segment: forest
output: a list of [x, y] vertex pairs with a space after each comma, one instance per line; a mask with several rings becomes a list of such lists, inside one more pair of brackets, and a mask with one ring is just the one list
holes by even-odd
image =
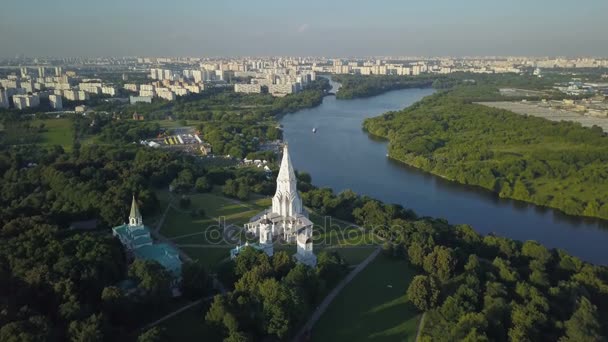
[[558, 209], [570, 215], [580, 215], [608, 219], [608, 187], [604, 181], [608, 176], [608, 139], [599, 127], [585, 128], [574, 122], [555, 122], [472, 103], [467, 95], [485, 87], [478, 86], [459, 86], [450, 91], [437, 93], [401, 111], [388, 113], [365, 121], [363, 126], [369, 133], [389, 140], [389, 156], [407, 164], [457, 182], [481, 187], [494, 192], [501, 197], [515, 199]]
[[[155, 191], [172, 185], [176, 192], [209, 191], [212, 186], [222, 186], [225, 195], [246, 200], [252, 192], [266, 196], [275, 192], [275, 183], [253, 169], [209, 168], [192, 156], [130, 144], [129, 140], [145, 136], [157, 129], [154, 122], [112, 122], [101, 117], [74, 118], [75, 144], [69, 153], [59, 146], [28, 144], [0, 145], [0, 341], [105, 341], [138, 339], [139, 327], [170, 310], [168, 273], [157, 263], [137, 261], [129, 263], [120, 243], [109, 234], [109, 227], [125, 222], [131, 197], [135, 195], [145, 218], [159, 212], [160, 204]], [[306, 172], [296, 172], [304, 204], [320, 215], [329, 215], [364, 227], [385, 240], [384, 250], [390, 257], [407, 259], [420, 273], [404, 292], [418, 309], [428, 314], [422, 338], [429, 341], [537, 340], [598, 341], [608, 334], [608, 268], [589, 264], [560, 250], [550, 250], [532, 241], [520, 242], [492, 235], [482, 236], [466, 225], [453, 226], [441, 219], [421, 218], [409, 209], [347, 191], [335, 194], [328, 188], [315, 188]], [[605, 177], [605, 137], [595, 129], [584, 129], [573, 124], [552, 124], [477, 105], [447, 92], [432, 96], [402, 112], [389, 113], [366, 122], [367, 129], [390, 139], [410, 133], [410, 139], [391, 142], [391, 154], [405, 148], [405, 155], [417, 154], [415, 159], [452, 170], [450, 165], [485, 165], [505, 174], [490, 172], [479, 178], [499, 186], [510, 183], [511, 193], [535, 195], [542, 190], [572, 195], [582, 202], [581, 192], [547, 190], [547, 184], [569, 178], [563, 189], [587, 186]], [[272, 257], [247, 249], [219, 276], [229, 288], [228, 295], [216, 297], [202, 318], [224, 338], [235, 341], [288, 340], [330, 288], [348, 272], [346, 262], [334, 253], [319, 253], [317, 268], [311, 269], [293, 264], [286, 253], [278, 252]], [[279, 133], [263, 125], [250, 125], [236, 121], [200, 126], [208, 135], [216, 131], [248, 140], [256, 136], [273, 140]], [[181, 291], [189, 301], [209, 294], [209, 278], [205, 268], [196, 262], [184, 264]], [[316, 97], [311, 95], [287, 101], [267, 114], [273, 116]], [[4, 119], [33, 134], [45, 128], [21, 120]], [[79, 221], [96, 219], [97, 229], [88, 231], [69, 228]], [[80, 136], [98, 135], [104, 144], [77, 144]], [[128, 294], [120, 284], [125, 278], [135, 283], [135, 293]], [[141, 333], [139, 341], [153, 341], [154, 330]], [[602, 214], [606, 198], [597, 199], [597, 210]], [[120, 141], [108, 127], [128, 137]], [[455, 151], [441, 150], [452, 144], [459, 146]], [[464, 139], [451, 131], [466, 132]]]
[[296, 264], [287, 251], [276, 251], [272, 257], [249, 246], [243, 250], [225, 272], [231, 275], [232, 290], [225, 295], [217, 295], [205, 315], [206, 322], [215, 328], [226, 341], [257, 341], [264, 340], [281, 341], [288, 340], [306, 320], [331, 287], [348, 272], [348, 266], [336, 252], [321, 252], [318, 256], [318, 264], [313, 268], [300, 264]]
[[[547, 73], [541, 78], [528, 74], [505, 73], [501, 74], [490, 74], [463, 72], [455, 72], [446, 75], [438, 74], [431, 74], [415, 76], [383, 75], [368, 75], [370, 76], [344, 74], [332, 75], [332, 80], [341, 83], [341, 87], [336, 94], [337, 99], [349, 99], [375, 96], [393, 90], [412, 88], [426, 88], [431, 87], [438, 90], [449, 89], [460, 92], [460, 96], [466, 97], [471, 101], [487, 101], [506, 100], [499, 92], [499, 88], [521, 88], [546, 92], [543, 98], [552, 99], [560, 99], [566, 96], [554, 90], [553, 86], [557, 83], [569, 82], [572, 76], [568, 73], [552, 72]], [[577, 75], [581, 80], [597, 82], [601, 79], [601, 73], [596, 70], [588, 70]], [[509, 97], [513, 100], [525, 98], [531, 100], [540, 98], [532, 96], [525, 97]], [[457, 87], [462, 85], [467, 87]]]
[[604, 341], [608, 331], [608, 267], [589, 264], [560, 250], [548, 249], [533, 241], [521, 242], [493, 235], [481, 236], [468, 225], [450, 225], [443, 219], [419, 218], [412, 212], [397, 205], [386, 204], [364, 196], [359, 196], [348, 190], [336, 195], [329, 189], [308, 189], [302, 196], [305, 204], [319, 212], [356, 223], [385, 239], [384, 252], [390, 257], [407, 259], [419, 273], [404, 291], [412, 304], [428, 315], [420, 338], [425, 341]]
[[362, 75], [332, 75], [332, 80], [341, 83], [342, 86], [336, 94], [336, 99], [350, 99], [375, 96], [391, 90], [411, 88], [424, 88], [433, 86], [433, 80], [427, 77], [412, 77], [402, 76], [380, 75], [360, 76]]
[[[233, 174], [201, 168], [193, 157], [131, 145], [121, 146], [101, 145], [78, 147], [68, 154], [59, 147], [43, 148], [36, 146], [3, 147], [0, 154], [0, 280], [0, 341], [79, 341], [134, 340], [136, 329], [168, 309], [170, 295], [169, 288], [170, 275], [158, 263], [138, 261], [128, 265], [122, 246], [109, 232], [109, 227], [123, 223], [128, 215], [131, 196], [135, 195], [145, 217], [152, 217], [160, 208], [155, 192], [158, 187], [165, 188], [168, 184], [185, 182], [188, 178], [222, 182]], [[187, 298], [199, 298], [209, 291], [206, 271], [197, 263], [185, 263], [183, 271], [182, 291]], [[94, 220], [98, 229], [88, 231], [69, 228], [81, 220]], [[120, 284], [126, 279], [135, 282], [136, 293], [128, 296]]]

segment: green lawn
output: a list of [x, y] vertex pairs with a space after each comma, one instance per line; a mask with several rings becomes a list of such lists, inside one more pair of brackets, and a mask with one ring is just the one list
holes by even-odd
[[204, 302], [203, 304], [195, 306], [165, 321], [159, 325], [164, 331], [164, 336], [167, 341], [178, 341], [182, 342], [197, 341], [220, 341], [222, 338], [215, 329], [206, 324], [204, 317], [209, 304]]
[[338, 295], [313, 329], [312, 340], [317, 341], [414, 341], [420, 316], [414, 307], [405, 299], [405, 293], [409, 284], [415, 273], [406, 261], [402, 260], [391, 259], [381, 254], [348, 285]]
[[[371, 252], [377, 247], [373, 246], [363, 248], [355, 247], [350, 248], [348, 247], [335, 248], [325, 249], [328, 251], [334, 251], [338, 253], [342, 258], [344, 258], [349, 265], [356, 265], [360, 263], [371, 254]], [[320, 248], [317, 252], [323, 251]]]
[[74, 134], [74, 128], [70, 119], [60, 118], [62, 119], [52, 119], [36, 120], [32, 121], [32, 126], [38, 126], [43, 123], [45, 127], [45, 131], [41, 134], [43, 143], [49, 145], [61, 145], [66, 150], [71, 150], [73, 144]]
[[[250, 217], [256, 214], [258, 210], [241, 204], [235, 203], [227, 198], [212, 194], [205, 193], [188, 195], [191, 200], [191, 206], [186, 209], [178, 207], [178, 200], [177, 197], [173, 204], [177, 207], [170, 208], [160, 233], [169, 238], [188, 234], [199, 233], [211, 230], [219, 230], [218, 219], [222, 218], [225, 222], [240, 225], [248, 221]], [[196, 209], [204, 209], [205, 217], [192, 217], [191, 211]], [[189, 243], [185, 237], [179, 243]]]
[[230, 257], [230, 246], [226, 246], [226, 248], [209, 248], [187, 247], [181, 247], [182, 250], [192, 258], [199, 261], [208, 270], [212, 272], [216, 271], [219, 264], [224, 260]]

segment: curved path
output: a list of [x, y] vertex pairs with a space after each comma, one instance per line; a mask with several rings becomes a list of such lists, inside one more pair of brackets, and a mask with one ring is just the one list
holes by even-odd
[[378, 247], [361, 263], [354, 269], [329, 293], [315, 310], [309, 319], [293, 339], [293, 341], [299, 341], [306, 340], [303, 338], [310, 333], [314, 325], [319, 319], [342, 289], [353, 280], [355, 276], [363, 270], [370, 262], [374, 260], [381, 251], [381, 247]]

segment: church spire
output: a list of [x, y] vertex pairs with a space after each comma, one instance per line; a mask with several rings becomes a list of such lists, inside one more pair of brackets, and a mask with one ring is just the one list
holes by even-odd
[[282, 161], [277, 179], [277, 185], [276, 192], [273, 199], [272, 211], [284, 217], [293, 216], [297, 214], [302, 214], [302, 203], [297, 190], [297, 181], [290, 157], [287, 143], [284, 145]]
[[141, 215], [134, 195], [133, 194], [131, 209], [129, 217], [129, 225], [132, 226], [139, 226], [143, 224], [142, 216]]
[[295, 174], [289, 154], [288, 147], [285, 143], [283, 150], [283, 155], [281, 164], [278, 176], [277, 181], [288, 181], [288, 182], [296, 180]]

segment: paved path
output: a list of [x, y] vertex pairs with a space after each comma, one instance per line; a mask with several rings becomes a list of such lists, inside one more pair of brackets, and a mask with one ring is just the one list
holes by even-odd
[[354, 269], [329, 293], [315, 310], [307, 322], [300, 330], [294, 338], [293, 341], [299, 341], [303, 340], [303, 337], [310, 333], [314, 325], [319, 319], [342, 289], [353, 280], [355, 276], [363, 270], [370, 262], [374, 260], [381, 251], [381, 247], [378, 247], [361, 263]]
[[420, 339], [421, 333], [423, 329], [424, 325], [425, 318], [426, 316], [426, 312], [424, 312], [421, 317], [417, 330], [416, 340], [414, 341], [418, 342]]
[[170, 199], [169, 204], [163, 213], [156, 226], [154, 230], [157, 234], [159, 232], [161, 228], [164, 223], [166, 216], [172, 206], [171, 205], [171, 200]]
[[203, 301], [206, 301], [211, 299], [215, 297], [213, 296], [207, 296], [209, 297], [202, 298], [193, 302], [190, 303], [170, 313], [151, 323], [147, 325], [142, 328], [142, 331], [144, 331], [163, 322], [164, 321], [169, 319], [199, 304]]

